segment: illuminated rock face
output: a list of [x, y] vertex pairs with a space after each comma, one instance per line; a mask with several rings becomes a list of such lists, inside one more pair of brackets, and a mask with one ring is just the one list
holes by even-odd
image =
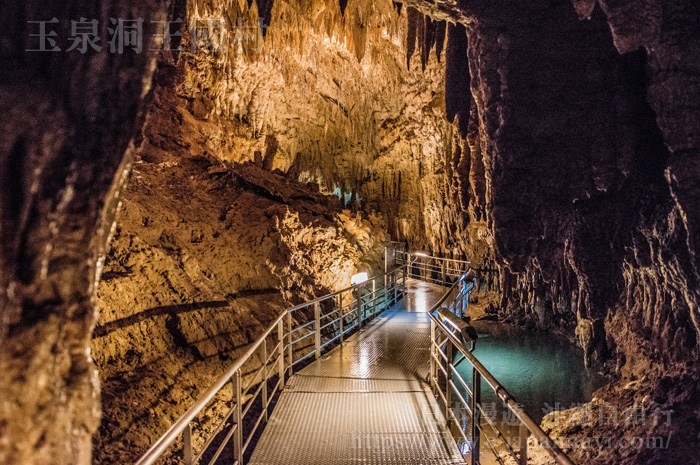
[[[575, 335], [592, 367], [606, 366], [624, 379], [601, 394], [603, 401], [681, 403], [675, 430], [681, 443], [694, 444], [699, 321], [700, 186], [698, 182], [700, 11], [693, 0], [650, 0], [642, 4], [596, 0], [553, 1], [407, 0], [403, 6], [382, 0], [175, 1], [170, 6], [147, 0], [136, 3], [62, 2], [3, 9], [0, 54], [14, 65], [2, 69], [0, 156], [0, 313], [0, 463], [89, 463], [91, 437], [98, 425], [99, 404], [89, 348], [95, 313], [96, 287], [119, 197], [125, 208], [107, 263], [108, 276], [100, 285], [100, 316], [93, 343], [103, 382], [107, 416], [96, 442], [96, 461], [129, 460], [138, 455], [197, 394], [194, 384], [205, 385], [290, 299], [304, 298], [341, 285], [362, 260], [377, 264], [386, 228], [393, 238], [442, 255], [464, 255], [474, 263], [487, 290], [502, 289], [501, 316], [523, 325]], [[159, 54], [154, 92], [143, 106], [153, 68], [150, 55], [25, 54], [24, 20], [57, 16], [68, 29], [71, 11], [106, 21], [110, 17], [185, 17], [181, 52]], [[255, 25], [262, 16], [269, 29], [244, 28], [245, 40], [210, 44], [218, 53], [203, 53], [207, 41], [193, 35], [192, 26], [219, 19]], [[619, 450], [577, 459], [590, 463], [666, 463], [684, 448], [661, 455], [619, 457]], [[363, 215], [339, 214], [341, 206], [302, 182], [319, 182], [322, 192], [348, 194]], [[173, 406], [148, 408], [186, 367], [194, 373], [170, 393]], [[133, 420], [144, 427], [129, 449], [115, 438]], [[133, 156], [138, 162], [131, 189], [121, 192]], [[143, 369], [155, 363], [154, 375], [143, 377]], [[568, 425], [575, 425], [580, 412], [572, 412]]]
[[[285, 306], [348, 285], [353, 270], [377, 271], [389, 230], [396, 239], [409, 241], [413, 247], [448, 255], [469, 253], [482, 264], [490, 258], [484, 217], [469, 223], [469, 189], [467, 143], [445, 118], [443, 62], [448, 58], [436, 41], [416, 33], [417, 50], [407, 70], [404, 46], [406, 10], [401, 17], [392, 3], [349, 2], [343, 17], [334, 1], [274, 6], [262, 50], [249, 29], [246, 43], [190, 54], [197, 32], [185, 27], [182, 42], [188, 52], [161, 56], [130, 187], [124, 194], [124, 207], [99, 292], [99, 317], [93, 347], [103, 387], [104, 416], [96, 441], [95, 462], [130, 462], [167, 428]], [[192, 2], [187, 23], [208, 26], [220, 16], [257, 18], [254, 4]], [[341, 213], [339, 198], [320, 195], [316, 184], [305, 186], [295, 180], [318, 182], [325, 193], [338, 193], [362, 214]], [[445, 43], [446, 26], [432, 25], [430, 19], [414, 12], [421, 25]], [[498, 283], [484, 279], [483, 290]], [[466, 59], [466, 42], [460, 51]], [[482, 245], [471, 246], [472, 237]]]
[[[91, 331], [96, 318], [94, 310], [95, 292], [119, 195], [128, 171], [130, 141], [140, 127], [139, 108], [150, 78], [154, 58], [146, 54], [126, 58], [116, 54], [45, 53], [24, 51], [38, 47], [31, 34], [38, 33], [27, 20], [57, 20], [56, 33], [67, 38], [75, 13], [107, 23], [110, 17], [148, 17], [157, 20], [165, 18], [164, 1], [126, 1], [120, 2], [92, 1], [21, 3], [3, 5], [0, 33], [0, 60], [2, 64], [0, 87], [0, 230], [0, 462], [16, 464], [86, 464], [90, 462], [91, 438], [99, 422], [99, 390], [89, 350]], [[148, 37], [143, 46], [153, 47]]]
[[[393, 237], [407, 240], [414, 247], [448, 255], [465, 255], [476, 249], [486, 251], [487, 245], [465, 226], [470, 216], [468, 190], [456, 172], [469, 164], [469, 157], [460, 157], [464, 140], [445, 118], [444, 84], [446, 23], [434, 22], [413, 9], [399, 11], [391, 1], [348, 1], [343, 15], [337, 2], [330, 0], [276, 2], [271, 10], [271, 22], [261, 51], [259, 38], [251, 39], [251, 29], [242, 28], [248, 40], [230, 41], [220, 55], [197, 54], [180, 61], [184, 75], [177, 92], [189, 101], [192, 108], [202, 112], [196, 116], [211, 123], [208, 129], [203, 126], [202, 145], [192, 147], [231, 161], [253, 160], [258, 151], [266, 167], [280, 169], [304, 180], [318, 181], [324, 191], [354, 194], [364, 209], [384, 214]], [[254, 5], [240, 7], [237, 2], [200, 2], [191, 5], [189, 21], [221, 17], [246, 18], [250, 25], [258, 15]], [[414, 55], [405, 47], [407, 36], [413, 37]], [[466, 63], [466, 48], [461, 51], [463, 70]], [[468, 124], [469, 107], [461, 123]], [[486, 230], [483, 216], [479, 227]]]

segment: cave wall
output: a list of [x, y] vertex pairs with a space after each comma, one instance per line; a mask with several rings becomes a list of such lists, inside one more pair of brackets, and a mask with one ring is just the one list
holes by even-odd
[[[90, 335], [95, 321], [94, 298], [119, 195], [128, 170], [131, 141], [142, 120], [139, 116], [142, 98], [148, 91], [154, 60], [150, 55], [66, 53], [70, 22], [77, 15], [89, 16], [107, 24], [110, 17], [147, 17], [157, 21], [165, 16], [163, 1], [99, 1], [4, 3], [0, 8], [0, 54], [3, 63], [0, 82], [0, 176], [0, 371], [0, 462], [20, 464], [90, 463], [91, 439], [99, 421], [99, 393], [89, 347]], [[64, 52], [33, 52], [38, 25], [27, 22], [47, 20], [56, 17], [57, 44]], [[144, 40], [144, 46], [157, 47], [150, 37]]]
[[[201, 147], [193, 147], [230, 161], [253, 160], [257, 154], [269, 169], [280, 169], [304, 181], [319, 182], [323, 191], [354, 199], [349, 206], [384, 216], [393, 239], [407, 241], [411, 247], [450, 256], [467, 256], [480, 264], [492, 256], [484, 238], [487, 230], [484, 215], [470, 211], [473, 196], [469, 195], [469, 182], [462, 182], [459, 172], [468, 169], [470, 158], [462, 155], [466, 135], [446, 120], [444, 99], [447, 23], [434, 21], [412, 8], [400, 9], [391, 1], [350, 0], [342, 12], [339, 3], [331, 0], [274, 2], [268, 12], [269, 26], [252, 40], [254, 29], [242, 28], [249, 40], [229, 41], [219, 54], [189, 54], [189, 49], [178, 58], [186, 76], [177, 93], [188, 101], [198, 118], [211, 123], [209, 130], [203, 128]], [[192, 35], [191, 25], [204, 19], [226, 17], [235, 23], [242, 17], [242, 24], [257, 25], [258, 10], [255, 3], [198, 1], [187, 3], [188, 26], [182, 31], [186, 38]], [[465, 127], [470, 117], [468, 108], [461, 118]], [[463, 70], [465, 66], [466, 47], [461, 53]], [[233, 137], [224, 137], [223, 128]]]
[[[91, 347], [99, 373], [102, 398], [102, 420], [94, 441], [93, 463], [132, 463], [212, 385], [285, 308], [351, 285], [350, 277], [359, 270], [376, 276], [383, 268], [384, 246], [389, 238], [382, 217], [344, 210], [337, 196], [321, 194], [316, 183], [304, 183], [276, 168], [267, 158], [255, 153], [257, 138], [248, 120], [231, 119], [206, 113], [210, 100], [190, 97], [191, 61], [195, 56], [210, 60], [210, 55], [165, 52], [160, 55], [145, 116], [145, 125], [137, 141], [130, 183], [121, 195], [122, 208], [105, 264], [97, 301], [98, 318]], [[199, 429], [209, 432], [225, 404], [214, 403], [199, 419]], [[223, 83], [213, 75], [202, 74], [200, 84], [214, 90]], [[245, 368], [244, 377], [259, 369], [261, 361], [254, 358]], [[189, 49], [191, 37], [185, 29], [181, 45]], [[197, 435], [195, 442], [198, 447], [203, 436]], [[264, 144], [269, 134], [260, 136]]]
[[[472, 160], [483, 161], [469, 174], [476, 206], [484, 205], [498, 264], [502, 266], [503, 315], [540, 328], [578, 325], [577, 333], [591, 363], [610, 361], [620, 369], [628, 359], [653, 360], [665, 366], [673, 360], [683, 363], [694, 358], [697, 332], [697, 304], [694, 223], [696, 200], [697, 97], [698, 6], [686, 1], [653, 1], [638, 5], [602, 1], [550, 2], [462, 2], [447, 0], [431, 3], [412, 1], [405, 2], [434, 18], [457, 17], [467, 30], [471, 91], [476, 109], [477, 126], [467, 137]], [[448, 87], [447, 101], [465, 102], [460, 86]], [[651, 345], [667, 345], [673, 341], [678, 350], [652, 356]], [[618, 343], [626, 347], [617, 353]]]
[[[621, 368], [628, 360], [632, 367], [637, 356], [667, 368], [692, 359], [697, 335], [697, 293], [692, 234], [693, 214], [688, 217], [676, 190], [693, 191], [693, 182], [678, 188], [673, 174], [675, 160], [688, 158], [695, 136], [693, 113], [673, 92], [682, 92], [685, 102], [695, 102], [692, 72], [679, 71], [685, 81], [679, 83], [666, 62], [662, 79], [659, 61], [672, 59], [690, 63], [697, 47], [685, 46], [667, 51], [639, 49], [641, 42], [632, 44], [619, 37], [605, 7], [583, 11], [583, 20], [566, 4], [544, 15], [534, 8], [530, 25], [522, 11], [508, 26], [508, 16], [488, 17], [488, 11], [474, 13], [485, 17], [470, 26], [470, 65], [473, 70], [472, 90], [480, 110], [483, 152], [487, 155], [489, 201], [488, 210], [493, 225], [495, 252], [509, 273], [519, 274], [508, 279], [514, 292], [508, 292], [510, 311], [528, 314], [546, 327], [549, 313], [556, 320], [571, 321], [572, 313], [579, 319], [577, 333], [590, 361], [604, 362], [615, 355], [615, 345], [625, 345], [614, 364]], [[695, 19], [693, 8], [676, 5], [684, 21]], [[666, 29], [685, 35], [687, 30], [668, 23]], [[664, 355], [650, 347], [670, 346]], [[697, 31], [683, 42], [694, 44]], [[627, 25], [627, 30], [643, 30], [642, 26]], [[695, 167], [685, 166], [686, 177]]]
[[[694, 380], [698, 378], [698, 290], [696, 225], [698, 214], [698, 68], [700, 11], [697, 3], [688, 1], [463, 2], [447, 0], [432, 3], [407, 1], [428, 15], [458, 17], [467, 29], [471, 90], [477, 110], [478, 129], [469, 139], [472, 158], [483, 157], [486, 216], [492, 233], [496, 262], [501, 265], [502, 301], [500, 316], [523, 325], [575, 334], [589, 366], [616, 374], [621, 380], [600, 392], [592, 404], [570, 413], [566, 422], [546, 421], [562, 436], [645, 436], [656, 433], [675, 436], [670, 451], [597, 449], [571, 451], [583, 463], [665, 463], [695, 454], [692, 417], [700, 400]], [[601, 405], [613, 405], [621, 411], [637, 406], [675, 408], [673, 425], [587, 425], [583, 413]], [[448, 93], [447, 100], [463, 101], [463, 95]]]

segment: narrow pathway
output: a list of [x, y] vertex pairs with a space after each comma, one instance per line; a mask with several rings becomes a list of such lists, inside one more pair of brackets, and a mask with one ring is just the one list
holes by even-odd
[[430, 321], [426, 312], [441, 296], [445, 288], [419, 281], [409, 280], [407, 297], [374, 320], [358, 333], [347, 339], [344, 345], [336, 348], [292, 377], [284, 389], [252, 456], [251, 465], [412, 464], [464, 464], [463, 459], [445, 425], [444, 418], [427, 383], [429, 365]]

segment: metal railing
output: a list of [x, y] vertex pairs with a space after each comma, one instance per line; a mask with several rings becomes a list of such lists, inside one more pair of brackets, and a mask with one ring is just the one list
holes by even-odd
[[[226, 448], [232, 444], [233, 463], [241, 465], [260, 425], [268, 419], [274, 405], [270, 402], [294, 371], [295, 366], [311, 357], [318, 358], [335, 343], [342, 344], [347, 334], [362, 327], [365, 322], [396, 303], [406, 292], [406, 267], [402, 266], [385, 274], [294, 307], [284, 311], [229, 369], [164, 433], [135, 464], [150, 465], [180, 454], [184, 465], [193, 465], [201, 463], [215, 464]], [[210, 417], [218, 418], [218, 423], [213, 425], [205, 421]]]
[[411, 253], [401, 250], [395, 252], [397, 265], [407, 265], [409, 277], [422, 280], [441, 285], [450, 285], [461, 277], [470, 270], [470, 262], [462, 260], [440, 258], [421, 253]]
[[[448, 311], [460, 317], [464, 315], [469, 297], [474, 281], [469, 282], [466, 274], [459, 278], [430, 310], [431, 327], [430, 380], [431, 389], [441, 400], [445, 410], [444, 415], [449, 424], [453, 420], [459, 435], [455, 440], [461, 439], [471, 447], [471, 465], [478, 465], [480, 460], [480, 451], [482, 436], [484, 443], [491, 451], [499, 463], [505, 464], [504, 456], [510, 456], [520, 465], [527, 464], [527, 439], [531, 433], [537, 442], [550, 454], [558, 465], [574, 465], [555, 443], [523, 410], [506, 390], [477, 359], [472, 353], [474, 344], [469, 348], [465, 347], [459, 333], [459, 328], [447, 318], [443, 321], [438, 314]], [[511, 444], [490, 415], [485, 414], [481, 399], [481, 381], [484, 380], [504, 406], [518, 421], [518, 445]], [[471, 422], [468, 434], [461, 426], [461, 422], [455, 413], [454, 405], [468, 413]], [[465, 380], [456, 368], [466, 360], [472, 367], [471, 387]], [[506, 450], [498, 449], [494, 443], [497, 438]], [[464, 390], [461, 392], [456, 383]]]
[[385, 248], [384, 261], [385, 268], [384, 269], [385, 272], [398, 266], [398, 253], [405, 253], [406, 249], [406, 245], [402, 242], [391, 241], [386, 244]]

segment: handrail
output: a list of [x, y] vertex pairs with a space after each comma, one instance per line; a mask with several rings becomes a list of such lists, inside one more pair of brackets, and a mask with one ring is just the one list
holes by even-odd
[[[368, 285], [373, 284], [371, 292], [376, 306], [378, 290], [374, 286], [376, 282], [384, 278], [385, 309], [390, 300], [386, 298], [386, 294], [391, 288], [394, 293], [394, 302], [397, 298], [399, 272], [403, 273], [405, 291], [406, 265], [402, 265], [386, 273], [372, 277], [365, 281], [292, 307], [283, 311], [249, 347], [243, 355], [202, 395], [198, 399], [139, 459], [135, 465], [153, 465], [162, 455], [183, 433], [191, 440], [191, 423], [195, 418], [234, 376], [240, 376], [240, 371], [245, 363], [266, 343], [267, 339], [276, 329], [280, 332], [285, 318], [291, 318], [291, 314], [295, 311], [313, 306], [317, 308], [320, 303], [340, 295]], [[291, 358], [292, 342], [285, 347], [282, 340], [278, 342], [280, 357], [284, 357], [283, 349], [290, 350], [290, 367], [313, 354], [313, 351], [295, 362]], [[317, 349], [320, 353], [320, 321], [316, 317]], [[358, 314], [357, 326], [360, 327], [363, 321], [371, 316], [365, 315], [364, 319]], [[293, 332], [290, 325], [289, 331], [280, 333], [285, 338]], [[363, 304], [359, 298], [353, 302], [361, 309]], [[334, 339], [343, 335], [349, 328], [344, 330], [341, 322], [340, 328], [341, 334]], [[341, 316], [335, 320], [343, 319], [347, 316], [341, 311]], [[385, 278], [394, 276], [394, 282]], [[238, 423], [239, 432], [242, 425]], [[340, 310], [345, 308], [341, 305]]]
[[407, 265], [401, 265], [386, 273], [369, 278], [365, 281], [351, 286], [335, 292], [322, 296], [310, 301], [308, 301], [286, 310], [282, 313], [290, 313], [303, 308], [307, 307], [316, 303], [320, 303], [343, 293], [348, 292], [357, 288], [366, 286], [365, 285], [369, 282], [394, 274], [399, 270], [405, 267]]
[[[237, 464], [242, 465], [243, 455], [261, 421], [268, 418], [269, 397], [285, 384], [285, 375], [292, 376], [294, 365], [314, 355], [317, 359], [325, 347], [339, 339], [342, 345], [345, 333], [355, 328], [361, 328], [365, 321], [397, 302], [400, 295], [405, 295], [406, 279], [411, 265], [407, 263], [388, 272], [371, 278], [366, 281], [303, 303], [285, 310], [269, 326], [226, 371], [148, 450], [135, 465], [151, 465], [160, 459], [165, 451], [182, 435], [185, 465], [197, 463], [221, 429], [216, 430], [213, 436], [205, 437], [205, 447], [193, 460], [192, 439], [192, 422], [217, 395], [228, 382], [234, 381], [234, 401], [227, 418], [234, 418], [234, 423], [214, 458], [218, 457], [226, 442], [235, 434], [234, 450]], [[479, 419], [480, 395], [474, 396], [480, 389], [480, 378], [484, 378], [497, 396], [520, 422], [522, 435], [525, 427], [559, 465], [574, 465], [547, 434], [525, 413], [515, 400], [435, 314], [454, 292], [457, 285], [463, 286], [451, 303], [448, 311], [463, 312], [468, 300], [470, 283], [465, 283], [469, 276], [464, 272], [429, 310], [431, 322], [431, 384], [444, 401], [448, 411], [447, 417], [456, 418], [450, 407], [451, 387], [469, 410], [448, 374], [453, 372], [454, 366], [448, 357], [446, 369], [439, 363], [439, 367], [447, 377], [447, 390], [445, 396], [437, 385], [433, 363], [434, 347], [445, 357], [452, 355], [452, 348], [456, 348], [474, 367], [474, 387], [466, 390], [472, 398], [472, 418], [473, 432], [482, 428]], [[243, 400], [251, 387], [256, 390], [252, 398], [262, 395], [263, 410], [244, 444], [242, 434], [243, 418], [253, 404]], [[294, 344], [292, 334], [299, 329], [308, 327], [313, 323], [313, 330], [299, 340], [315, 335], [314, 342], [301, 348], [302, 352], [311, 347], [316, 348], [294, 362]], [[262, 351], [263, 366], [253, 377], [245, 389], [241, 388], [242, 368], [258, 350]], [[292, 313], [304, 308], [314, 310], [314, 320], [295, 329], [292, 325]], [[357, 294], [352, 302], [344, 306], [342, 294], [365, 287], [369, 287], [365, 296]], [[331, 312], [322, 315], [320, 303], [341, 295]], [[321, 345], [321, 331], [334, 324], [338, 324], [331, 334], [340, 333]], [[279, 378], [268, 397], [268, 379], [277, 364]], [[278, 335], [273, 341], [272, 349], [268, 351], [268, 339], [276, 329]], [[322, 326], [320, 320], [332, 314], [339, 315]], [[472, 457], [478, 458], [478, 435]], [[259, 373], [265, 372], [259, 386], [255, 388]], [[437, 328], [445, 335], [444, 339], [435, 337]], [[526, 445], [520, 451], [520, 462], [526, 454]], [[439, 347], [449, 341], [445, 355]], [[399, 278], [403, 278], [403, 291], [399, 291], [400, 285]], [[383, 287], [376, 287], [383, 279]], [[348, 312], [344, 312], [347, 307], [353, 308]], [[273, 368], [269, 371], [270, 359]], [[283, 329], [287, 319], [287, 330]], [[350, 322], [345, 327], [348, 317]]]
[[435, 259], [441, 261], [446, 261], [464, 264], [469, 266], [471, 263], [470, 261], [448, 258], [439, 257], [421, 253], [420, 252], [396, 251], [399, 253], [404, 255], [413, 256], [424, 258]]
[[516, 417], [527, 429], [558, 464], [563, 465], [575, 465], [562, 451], [550, 437], [543, 431], [539, 425], [530, 418], [516, 402], [513, 397], [479, 361], [443, 323], [435, 316], [435, 312], [439, 310], [443, 304], [453, 292], [455, 286], [462, 280], [460, 279], [453, 284], [429, 311], [429, 315], [432, 321], [439, 327], [455, 348], [471, 363], [474, 368], [486, 381], [500, 400], [507, 408], [511, 410]]
[[158, 439], [136, 463], [136, 465], [152, 465], [160, 456], [183, 432], [189, 424], [202, 410], [257, 350], [265, 339], [269, 336], [279, 323], [286, 316], [288, 311], [284, 311], [252, 345], [243, 356], [238, 359], [212, 387], [208, 390]]

